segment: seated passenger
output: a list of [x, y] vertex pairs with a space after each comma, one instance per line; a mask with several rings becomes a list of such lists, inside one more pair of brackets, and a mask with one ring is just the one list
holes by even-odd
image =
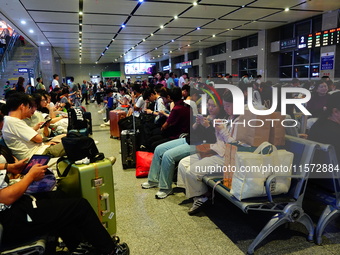
[[19, 159], [30, 158], [34, 154], [46, 154], [55, 157], [59, 157], [65, 155], [65, 152], [62, 143], [57, 144], [55, 145], [51, 143], [44, 144], [42, 136], [35, 130], [27, 125], [23, 120], [23, 119], [31, 117], [36, 109], [35, 103], [29, 95], [17, 93], [9, 97], [6, 102], [6, 106], [10, 115], [5, 117], [4, 124], [2, 132], [4, 141], [15, 157]]
[[159, 144], [175, 139], [179, 138], [180, 135], [184, 133], [188, 133], [190, 129], [190, 119], [191, 113], [190, 115], [191, 110], [190, 106], [189, 106], [183, 102], [181, 89], [177, 87], [172, 89], [170, 96], [173, 101], [174, 101], [175, 105], [165, 123], [162, 125], [161, 130], [162, 133], [160, 135], [156, 135], [150, 138], [147, 145], [152, 149], [149, 150], [153, 151]]
[[127, 94], [127, 89], [125, 87], [121, 87], [119, 90], [120, 96], [117, 100], [118, 102], [118, 107], [114, 110], [123, 110], [127, 113], [130, 106], [131, 98], [129, 94]]
[[68, 250], [72, 252], [76, 250], [81, 241], [85, 240], [91, 244], [99, 254], [129, 254], [129, 250], [126, 244], [117, 244], [110, 236], [103, 226], [98, 217], [87, 200], [80, 198], [69, 198], [58, 192], [52, 192], [38, 193], [33, 196], [24, 194], [29, 185], [34, 181], [39, 181], [44, 177], [47, 167], [40, 164], [34, 165], [21, 181], [9, 186], [6, 180], [7, 173], [19, 174], [26, 164], [22, 160], [14, 164], [7, 164], [0, 163], [0, 173], [0, 220], [5, 230], [2, 239], [2, 243], [9, 245], [19, 243], [23, 243], [27, 238], [49, 234], [60, 236], [66, 244]]
[[340, 91], [335, 93], [331, 94], [327, 102], [326, 108], [324, 112], [311, 128], [309, 132], [308, 140], [310, 140], [319, 142], [327, 144], [332, 144], [335, 148], [338, 160], [340, 160]]
[[[209, 188], [202, 182], [202, 178], [210, 173], [203, 170], [207, 166], [217, 166], [215, 165], [223, 166], [225, 162], [225, 144], [228, 143], [235, 142], [237, 125], [231, 126], [229, 121], [227, 125], [215, 125], [217, 143], [210, 145], [210, 148], [215, 155], [201, 158], [199, 154], [194, 154], [183, 159], [179, 162], [178, 169], [178, 178], [177, 183], [178, 187], [185, 188], [185, 193], [187, 198], [193, 198], [194, 202], [188, 213], [192, 215], [200, 211], [203, 205], [207, 203], [208, 199], [207, 193]], [[226, 93], [223, 97], [223, 106], [229, 120], [236, 121], [236, 116], [233, 115], [233, 98], [231, 93]], [[223, 175], [223, 172], [217, 174]]]
[[213, 143], [217, 140], [213, 134], [214, 130], [212, 120], [221, 117], [222, 119], [220, 112], [223, 112], [218, 104], [215, 104], [213, 99], [208, 99], [208, 110], [209, 114], [208, 117], [196, 116], [195, 120], [190, 133], [190, 137], [180, 138], [158, 145], [155, 150], [148, 176], [148, 181], [142, 184], [142, 188], [147, 189], [157, 187], [161, 188], [155, 195], [156, 199], [161, 199], [165, 198], [172, 193], [172, 183], [176, 164], [183, 158], [195, 153], [196, 146], [191, 146], [188, 144], [201, 144], [205, 142]]
[[[49, 128], [50, 124], [53, 124], [59, 121], [64, 118], [67, 118], [67, 115], [62, 115], [58, 117], [55, 117], [55, 113], [52, 109], [48, 107], [47, 98], [45, 95], [41, 94], [34, 94], [33, 97], [35, 101], [36, 109], [34, 113], [31, 117], [27, 118], [24, 119], [27, 125], [31, 127], [44, 137], [48, 137], [50, 134], [50, 130]], [[41, 126], [47, 119], [51, 119], [51, 121], [42, 128], [40, 128]], [[50, 113], [46, 113], [46, 110], [48, 112]]]
[[322, 81], [317, 81], [315, 85], [313, 90], [311, 99], [308, 101], [307, 105], [307, 109], [312, 115], [312, 117], [317, 118], [322, 114], [325, 106], [326, 106], [329, 97], [329, 93], [327, 95], [328, 89], [327, 83]]

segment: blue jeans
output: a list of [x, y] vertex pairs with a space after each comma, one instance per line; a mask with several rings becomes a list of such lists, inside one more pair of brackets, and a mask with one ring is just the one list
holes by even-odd
[[185, 138], [179, 138], [159, 145], [156, 147], [152, 161], [148, 177], [148, 182], [159, 183], [159, 189], [171, 189], [176, 163], [180, 161], [181, 159], [190, 155], [191, 154], [196, 152], [195, 146], [191, 146], [187, 144]]

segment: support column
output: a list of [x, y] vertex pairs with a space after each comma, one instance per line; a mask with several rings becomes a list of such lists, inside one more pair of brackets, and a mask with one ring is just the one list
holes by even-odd
[[39, 49], [40, 64], [40, 68], [42, 75], [43, 81], [46, 88], [47, 90], [50, 85], [53, 79], [54, 69], [54, 63], [53, 52], [52, 47], [46, 46], [40, 46]]
[[[320, 78], [326, 75], [330, 77], [330, 79], [334, 80], [335, 76], [337, 79], [340, 75], [340, 67], [334, 63], [337, 59], [337, 57], [340, 57], [340, 51], [337, 55], [337, 48], [339, 48], [339, 46], [335, 45], [330, 45], [332, 46], [321, 47], [320, 52], [321, 56], [320, 57]], [[339, 12], [339, 10], [335, 10], [323, 14], [322, 19], [322, 31], [330, 29], [337, 28], [338, 24]], [[322, 55], [328, 53], [334, 53], [334, 56], [333, 69], [329, 70], [321, 70], [322, 61]]]
[[200, 49], [199, 52], [199, 73], [202, 78], [202, 80], [204, 80], [205, 82], [205, 80], [209, 74], [208, 72], [208, 68], [206, 62], [206, 50], [204, 49]]

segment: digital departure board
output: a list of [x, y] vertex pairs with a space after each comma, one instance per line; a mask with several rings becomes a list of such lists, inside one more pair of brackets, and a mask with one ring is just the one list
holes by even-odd
[[[312, 34], [309, 34], [307, 38], [307, 48], [313, 48], [317, 47], [328, 46], [338, 44], [340, 44], [340, 28], [336, 28], [334, 29], [326, 30], [321, 32], [317, 32]], [[298, 37], [301, 38], [301, 37], [302, 36]]]

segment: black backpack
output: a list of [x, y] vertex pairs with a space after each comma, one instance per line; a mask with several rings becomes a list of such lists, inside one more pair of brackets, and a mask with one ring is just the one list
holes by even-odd
[[68, 131], [73, 129], [78, 130], [83, 129], [88, 127], [88, 123], [87, 120], [84, 115], [84, 111], [80, 108], [79, 108], [75, 107], [77, 108], [72, 108], [68, 109]]

